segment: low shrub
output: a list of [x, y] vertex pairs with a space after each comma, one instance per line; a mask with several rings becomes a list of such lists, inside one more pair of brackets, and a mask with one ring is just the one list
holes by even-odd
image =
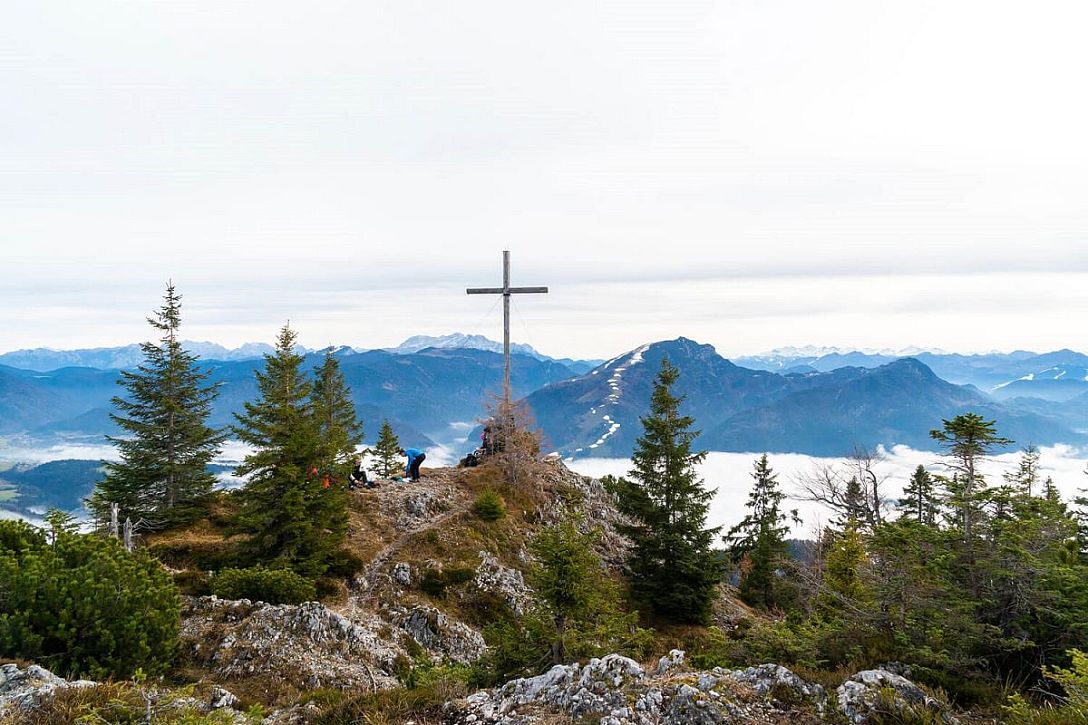
[[152, 675], [166, 670], [176, 650], [181, 604], [177, 587], [161, 564], [142, 552], [128, 553], [116, 539], [58, 531], [53, 542], [23, 522], [1, 521], [0, 526], [0, 632], [0, 651], [6, 656], [34, 661], [56, 672], [100, 679], [113, 676], [127, 676], [140, 669]]
[[483, 521], [492, 522], [500, 519], [505, 516], [506, 508], [504, 500], [497, 492], [492, 489], [486, 489], [478, 495], [473, 505], [473, 511], [475, 515]]
[[181, 593], [192, 596], [204, 596], [212, 593], [211, 583], [210, 579], [206, 573], [198, 570], [187, 569], [174, 574], [173, 578]]
[[347, 549], [341, 549], [330, 557], [328, 568], [325, 573], [327, 576], [338, 577], [349, 579], [364, 569], [367, 563], [364, 559], [354, 552]]
[[230, 568], [222, 570], [212, 579], [212, 592], [217, 596], [227, 599], [246, 599], [274, 604], [297, 604], [316, 599], [316, 588], [312, 581], [288, 569], [269, 569], [262, 566], [247, 568]]
[[473, 579], [475, 575], [475, 570], [468, 567], [456, 567], [448, 569], [428, 569], [424, 571], [420, 579], [420, 590], [436, 598], [444, 598], [448, 587], [463, 584]]
[[1074, 649], [1067, 652], [1071, 660], [1071, 668], [1043, 667], [1043, 675], [1045, 679], [1059, 685], [1064, 693], [1058, 704], [1048, 703], [1041, 706], [1034, 706], [1019, 694], [1013, 695], [1003, 709], [1009, 722], [1021, 725], [1088, 725], [1088, 655], [1078, 650]]

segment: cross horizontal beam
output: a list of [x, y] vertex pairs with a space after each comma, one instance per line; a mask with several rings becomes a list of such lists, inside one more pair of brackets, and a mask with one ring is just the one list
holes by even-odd
[[535, 287], [487, 288], [470, 288], [466, 290], [468, 294], [502, 294], [525, 293], [548, 293], [548, 287], [544, 286], [539, 286]]

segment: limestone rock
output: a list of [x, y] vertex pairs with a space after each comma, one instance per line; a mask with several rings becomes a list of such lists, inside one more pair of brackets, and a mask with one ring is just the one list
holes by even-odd
[[214, 710], [228, 708], [236, 708], [241, 704], [239, 698], [229, 691], [216, 685], [212, 690], [207, 706], [209, 710]]
[[256, 675], [280, 677], [300, 688], [336, 687], [370, 690], [389, 689], [398, 685], [393, 673], [396, 657], [407, 655], [399, 646], [379, 634], [387, 625], [373, 613], [357, 612], [351, 620], [314, 601], [298, 605], [275, 605], [218, 599], [212, 597], [185, 598], [180, 636], [182, 645], [193, 658], [227, 678]]
[[399, 562], [393, 566], [392, 577], [395, 582], [406, 587], [411, 585], [412, 581], [412, 569], [410, 564], [406, 562]]
[[672, 649], [667, 656], [661, 657], [658, 663], [656, 671], [656, 675], [662, 675], [672, 670], [681, 670], [684, 666], [686, 655], [684, 650]]
[[[514, 680], [495, 690], [478, 692], [467, 698], [447, 705], [447, 724], [488, 723], [502, 725], [531, 725], [562, 721], [597, 722], [607, 725], [660, 725], [686, 723], [697, 725], [715, 725], [719, 723], [820, 723], [825, 697], [823, 689], [775, 666], [733, 672], [721, 669], [705, 672], [686, 672], [684, 651], [676, 650], [661, 659], [651, 675], [636, 662], [615, 653], [585, 664], [559, 665], [538, 676]], [[777, 696], [785, 692], [797, 694], [784, 700]]]
[[807, 682], [785, 667], [774, 664], [766, 664], [756, 667], [732, 671], [727, 675], [736, 682], [750, 686], [756, 692], [762, 695], [771, 694], [780, 696], [789, 693], [786, 697], [799, 700], [810, 700], [822, 703], [826, 698], [826, 694], [822, 686]]
[[90, 687], [98, 683], [85, 680], [68, 681], [37, 665], [29, 665], [25, 669], [16, 664], [12, 663], [0, 666], [0, 715], [13, 710], [29, 710], [51, 701], [57, 690], [72, 687]]
[[532, 591], [525, 582], [523, 573], [519, 570], [504, 566], [499, 560], [485, 551], [480, 551], [481, 562], [475, 573], [473, 584], [478, 590], [496, 595], [501, 598], [516, 615], [522, 615], [530, 604]]
[[474, 662], [480, 658], [488, 648], [481, 634], [467, 625], [451, 619], [439, 610], [425, 605], [417, 605], [410, 609], [394, 612], [394, 620], [399, 627], [409, 635], [421, 646], [439, 659], [465, 664]]
[[869, 721], [869, 716], [878, 713], [886, 715], [900, 714], [912, 707], [927, 710], [940, 716], [944, 723], [954, 724], [958, 721], [947, 712], [947, 706], [928, 695], [916, 685], [902, 676], [882, 669], [859, 671], [836, 689], [840, 710], [850, 722], [860, 725]]

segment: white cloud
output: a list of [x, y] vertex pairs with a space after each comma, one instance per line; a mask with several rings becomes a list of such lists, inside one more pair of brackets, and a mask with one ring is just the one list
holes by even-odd
[[[699, 470], [706, 486], [718, 489], [708, 514], [708, 525], [728, 528], [739, 522], [745, 514], [744, 506], [752, 483], [751, 472], [758, 453], [711, 452]], [[830, 517], [822, 506], [797, 499], [796, 476], [812, 470], [815, 465], [845, 463], [840, 459], [828, 459], [790, 453], [770, 453], [769, 460], [783, 491], [791, 496], [785, 508], [798, 508], [803, 525], [794, 531], [795, 535], [808, 536]], [[1088, 487], [1088, 478], [1084, 474], [1088, 459], [1083, 451], [1060, 445], [1040, 449], [1041, 457], [1039, 467], [1040, 477], [1052, 477], [1064, 497], [1068, 499], [1078, 494], [1079, 489]], [[938, 453], [917, 451], [904, 446], [896, 446], [876, 468], [878, 475], [887, 476], [885, 495], [889, 500], [898, 498], [905, 483], [919, 464], [934, 472], [942, 470]], [[574, 471], [595, 477], [606, 475], [625, 475], [631, 467], [629, 459], [586, 458], [566, 463]], [[1007, 452], [987, 460], [981, 471], [991, 484], [1002, 483], [1001, 474], [1016, 468], [1019, 452]]]

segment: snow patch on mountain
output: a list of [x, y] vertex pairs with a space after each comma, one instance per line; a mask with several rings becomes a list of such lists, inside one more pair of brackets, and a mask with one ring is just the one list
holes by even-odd
[[618, 403], [621, 392], [620, 384], [623, 374], [632, 366], [643, 362], [643, 355], [650, 345], [643, 345], [627, 355], [617, 358], [610, 362], [615, 362], [623, 357], [627, 358], [623, 364], [615, 368], [612, 375], [607, 382], [611, 391], [612, 391], [608, 397], [608, 402], [613, 404]]
[[609, 426], [608, 430], [594, 443], [589, 446], [590, 449], [596, 449], [606, 441], [610, 437], [616, 433], [620, 429], [621, 425], [620, 423], [616, 422], [608, 415], [604, 415], [603, 420], [610, 425]]

